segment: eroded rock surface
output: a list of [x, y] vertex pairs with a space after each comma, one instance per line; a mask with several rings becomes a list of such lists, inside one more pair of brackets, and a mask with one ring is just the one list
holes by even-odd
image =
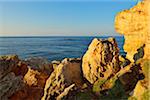
[[44, 88], [47, 78], [48, 80], [49, 75], [45, 72], [40, 71], [35, 69], [28, 68], [28, 71], [24, 77], [24, 79], [25, 87], [13, 94], [10, 98], [12, 100], [40, 100], [42, 97], [44, 93]]
[[26, 83], [27, 84], [30, 86], [34, 86], [35, 88], [35, 86], [40, 87], [44, 87], [45, 85], [45, 83], [47, 79], [49, 76], [48, 74], [44, 72], [40, 72], [40, 71], [29, 68], [28, 71], [24, 77], [24, 80]]
[[120, 70], [119, 61], [119, 50], [117, 46], [117, 44], [114, 38], [108, 38], [107, 40], [103, 40], [95, 38], [92, 42], [88, 48], [87, 52], [85, 54], [83, 57], [82, 62], [82, 69], [84, 76], [89, 82], [93, 84], [95, 82], [99, 79], [105, 80], [109, 77], [113, 76], [114, 74]]
[[67, 59], [67, 58], [63, 60], [61, 64], [59, 64], [59, 66], [55, 68], [54, 72], [52, 72], [52, 73], [46, 82], [45, 88], [44, 91], [44, 95], [42, 99], [43, 100], [58, 99], [58, 98], [60, 99], [64, 97], [64, 95], [68, 95], [67, 94], [66, 92], [71, 91], [69, 90], [75, 87], [79, 88], [82, 84], [82, 79], [81, 64], [81, 60], [79, 59]]
[[[150, 96], [150, 89], [149, 85], [150, 81], [149, 75], [150, 69], [150, 31], [150, 2], [149, 0], [145, 0], [141, 2], [140, 2], [135, 6], [128, 10], [125, 10], [117, 14], [116, 18], [115, 19], [115, 27], [117, 32], [123, 34], [124, 34], [125, 38], [124, 50], [127, 52], [127, 57], [130, 61], [135, 63], [136, 64], [141, 66], [141, 73], [145, 74], [144, 75], [143, 79], [137, 82], [135, 88], [131, 94], [130, 100], [149, 100]], [[129, 77], [128, 80], [132, 79], [133, 78]], [[125, 81], [125, 83], [130, 83], [127, 81]], [[130, 74], [126, 74], [129, 75], [130, 77]], [[136, 70], [135, 68], [134, 70]], [[135, 78], [136, 80], [136, 77]]]
[[31, 68], [41, 71], [44, 71], [48, 73], [48, 74], [52, 74], [51, 73], [53, 70], [53, 66], [47, 59], [40, 57], [31, 57], [33, 58], [29, 58], [24, 60], [27, 65]]
[[0, 99], [3, 100], [7, 100], [8, 98], [9, 97], [14, 93], [19, 90], [23, 88], [25, 84], [23, 82], [23, 77], [21, 76], [16, 76], [14, 72], [12, 71], [15, 70], [17, 67], [17, 65], [19, 61], [19, 59], [17, 55], [8, 55], [6, 56], [0, 56]]
[[124, 49], [126, 53], [127, 51], [127, 58], [131, 60], [132, 62], [134, 61], [133, 58], [135, 53], [137, 53], [137, 50], [145, 44], [144, 53], [145, 58], [149, 58], [150, 56], [150, 29], [149, 31], [150, 23], [150, 15], [149, 11], [150, 7], [150, 2], [149, 0], [145, 0], [145, 1], [139, 3], [135, 6], [128, 10], [124, 10], [124, 11], [118, 13], [115, 19], [115, 28], [118, 33], [124, 34], [125, 40]]

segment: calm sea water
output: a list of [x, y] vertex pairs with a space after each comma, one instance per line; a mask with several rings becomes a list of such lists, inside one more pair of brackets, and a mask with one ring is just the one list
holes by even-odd
[[[86, 51], [93, 38], [96, 38], [94, 37], [63, 37], [65, 36], [56, 37], [52, 36], [54, 37], [0, 37], [0, 55], [12, 54], [16, 54], [19, 55], [20, 58], [23, 59], [30, 57], [42, 57], [46, 58], [50, 60], [60, 60], [67, 57], [74, 57], [72, 58], [82, 57], [83, 55]], [[124, 37], [120, 36], [118, 36], [114, 38], [116, 39], [116, 40], [120, 49], [120, 53], [121, 55], [125, 55], [125, 52], [123, 51]], [[96, 37], [99, 38], [109, 38], [107, 37]]]

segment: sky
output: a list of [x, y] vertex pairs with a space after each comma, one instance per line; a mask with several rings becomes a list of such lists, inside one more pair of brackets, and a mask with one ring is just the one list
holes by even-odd
[[101, 35], [114, 36], [119, 35], [119, 34], [115, 32], [114, 25], [114, 19], [116, 14], [121, 11], [125, 9], [129, 9], [137, 3], [137, 0], [69, 0], [36, 0], [0, 0], [0, 36], [103, 36]]

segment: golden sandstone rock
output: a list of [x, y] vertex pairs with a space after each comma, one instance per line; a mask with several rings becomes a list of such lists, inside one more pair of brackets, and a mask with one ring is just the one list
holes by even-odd
[[115, 19], [115, 28], [117, 32], [123, 34], [125, 38], [125, 42], [124, 47], [125, 52], [127, 52], [127, 58], [131, 60], [131, 61], [135, 61], [133, 59], [135, 53], [137, 53], [137, 49], [144, 45], [145, 43], [144, 54], [145, 52], [144, 58], [149, 58], [150, 56], [150, 24], [150, 8], [150, 4], [149, 0], [147, 0], [142, 2], [141, 2], [137, 4], [137, 5], [132, 8], [128, 10], [124, 10], [124, 11], [118, 13]]
[[123, 34], [124, 34], [125, 38], [124, 50], [127, 52], [127, 58], [131, 61], [135, 63], [140, 65], [143, 73], [145, 77], [143, 80], [138, 81], [133, 92], [133, 95], [128, 99], [135, 100], [149, 100], [150, 96], [150, 84], [149, 86], [150, 80], [150, 51], [149, 53], [150, 49], [150, 2], [149, 0], [145, 0], [141, 2], [140, 2], [135, 6], [132, 8], [128, 10], [125, 10], [117, 14], [116, 18], [115, 19], [115, 27], [117, 32]]
[[83, 55], [82, 64], [82, 70], [85, 78], [92, 84], [98, 80], [100, 79], [103, 80], [107, 80], [107, 78], [112, 76], [117, 72], [120, 70], [119, 61], [119, 50], [117, 46], [117, 44], [114, 38], [110, 38], [107, 40], [103, 40], [95, 38], [92, 42], [88, 48], [88, 49], [84, 56]]
[[40, 87], [44, 87], [45, 85], [45, 83], [49, 75], [47, 73], [38, 71], [30, 68], [29, 67], [28, 71], [24, 77], [24, 79], [25, 83], [29, 85], [29, 86], [33, 86], [36, 87], [34, 86]]
[[82, 81], [81, 66], [81, 60], [79, 59], [67, 59], [67, 58], [63, 60], [62, 63], [57, 66], [52, 73], [46, 82], [45, 88], [44, 91], [44, 97], [43, 95], [42, 100], [48, 100], [61, 99], [65, 96], [67, 95], [71, 88], [72, 89], [74, 87], [78, 87], [78, 88], [82, 85]]

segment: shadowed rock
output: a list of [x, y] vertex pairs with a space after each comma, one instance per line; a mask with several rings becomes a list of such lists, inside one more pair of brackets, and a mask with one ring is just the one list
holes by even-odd
[[23, 82], [23, 77], [21, 76], [16, 76], [14, 72], [13, 72], [17, 67], [17, 65], [19, 61], [19, 59], [17, 55], [9, 55], [5, 56], [0, 56], [0, 99], [3, 100], [7, 100], [8, 98], [9, 97], [14, 93], [19, 90], [23, 88], [25, 84]]

